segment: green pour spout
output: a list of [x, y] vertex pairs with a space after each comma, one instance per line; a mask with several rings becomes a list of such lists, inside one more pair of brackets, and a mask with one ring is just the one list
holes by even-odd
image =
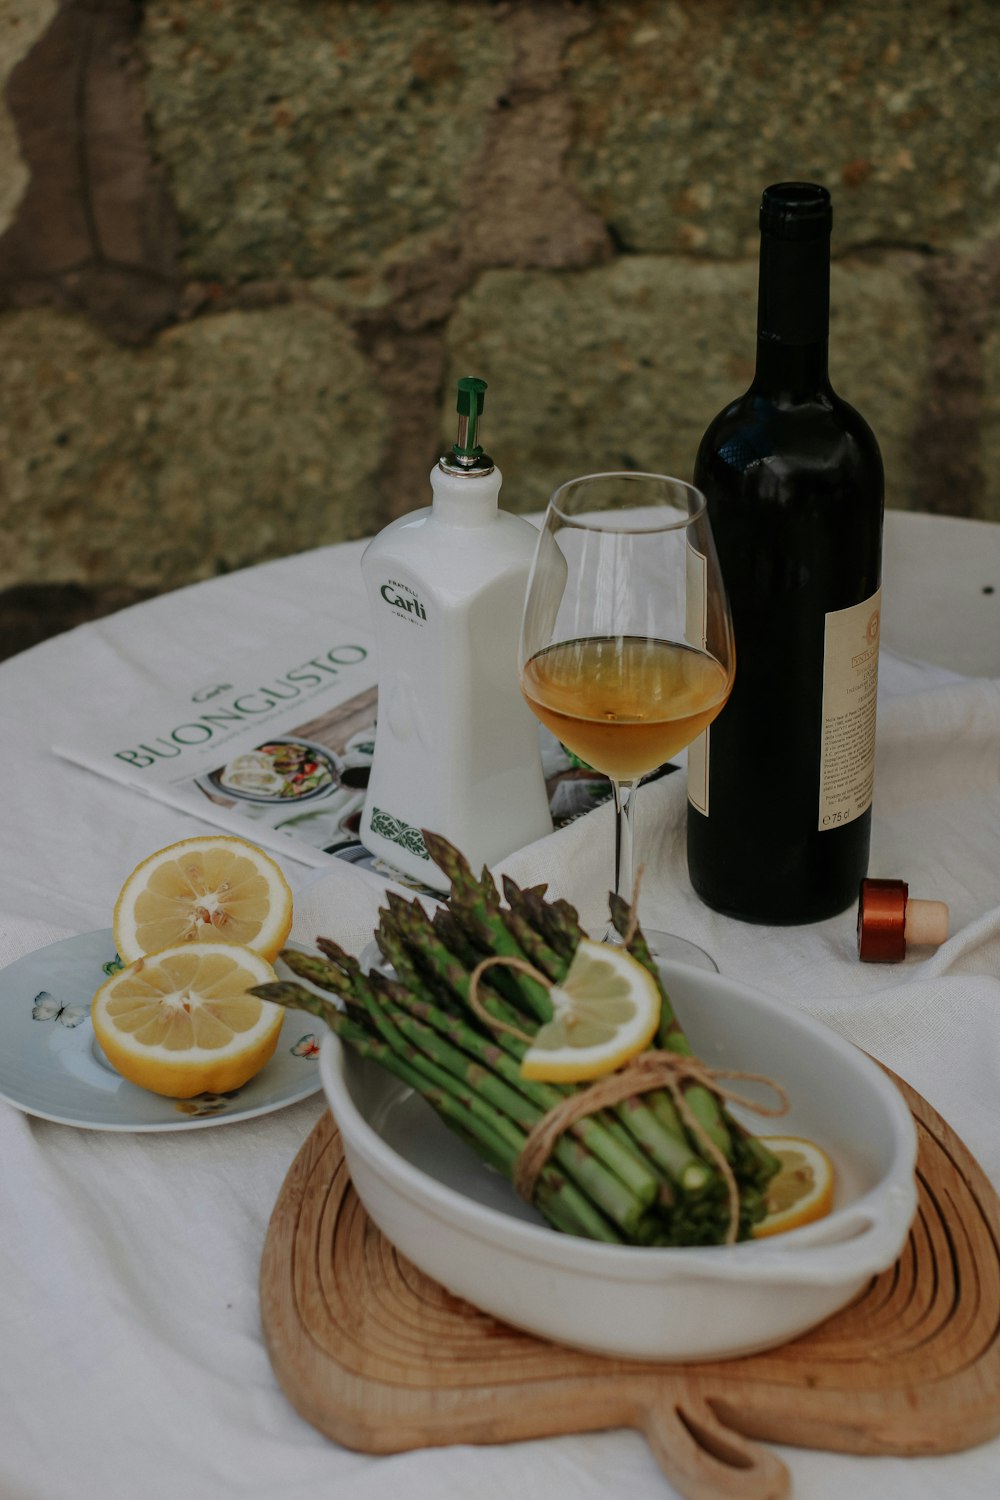
[[457, 410], [459, 418], [457, 436], [453, 451], [458, 458], [474, 459], [482, 456], [483, 448], [477, 443], [479, 420], [483, 410], [487, 381], [477, 377], [460, 377], [457, 383]]

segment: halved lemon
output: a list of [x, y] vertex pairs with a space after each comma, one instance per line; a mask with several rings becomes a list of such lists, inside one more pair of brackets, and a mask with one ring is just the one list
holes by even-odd
[[138, 865], [125, 883], [114, 909], [114, 937], [119, 956], [127, 963], [179, 943], [213, 941], [246, 946], [270, 960], [277, 956], [292, 926], [292, 893], [277, 863], [257, 847], [235, 836], [196, 836], [159, 850]]
[[812, 1222], [826, 1216], [832, 1208], [835, 1182], [835, 1172], [832, 1162], [821, 1148], [808, 1139], [792, 1137], [761, 1137], [762, 1143], [781, 1160], [781, 1168], [769, 1185], [767, 1192], [767, 1215], [752, 1229], [755, 1238], [771, 1236]]
[[541, 1026], [520, 1064], [523, 1077], [541, 1081], [573, 1082], [591, 1080], [611, 1072], [647, 1046], [655, 1033], [660, 1016], [660, 994], [655, 979], [625, 948], [581, 939], [562, 984], [549, 991], [555, 1013], [552, 1020]]
[[275, 1051], [284, 1015], [283, 1008], [248, 993], [249, 987], [274, 980], [272, 965], [248, 948], [216, 942], [191, 942], [139, 959], [113, 976], [96, 992], [90, 1008], [95, 1034], [109, 1061], [126, 1079], [150, 1091], [173, 1098], [189, 1098], [205, 1092], [224, 1093], [240, 1087], [264, 1067]]

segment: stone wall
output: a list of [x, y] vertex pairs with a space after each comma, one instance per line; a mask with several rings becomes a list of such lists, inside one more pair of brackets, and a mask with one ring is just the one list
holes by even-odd
[[1000, 90], [1000, 9], [990, 0], [650, 0], [144, 0], [0, 0], [0, 64], [7, 81], [0, 123], [0, 524], [0, 590], [43, 615], [74, 589], [76, 614], [330, 540], [365, 534], [427, 499], [427, 472], [451, 426], [453, 377], [474, 372], [490, 381], [484, 437], [505, 473], [504, 502], [514, 510], [540, 507], [554, 482], [589, 468], [630, 465], [688, 474], [700, 430], [752, 373], [757, 201], [765, 183], [793, 176], [828, 182], [835, 196], [832, 367], [835, 386], [866, 414], [884, 446], [890, 505], [1000, 520]]

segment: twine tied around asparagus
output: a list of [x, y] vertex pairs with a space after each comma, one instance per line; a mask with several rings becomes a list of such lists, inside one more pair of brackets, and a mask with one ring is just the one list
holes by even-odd
[[[647, 1049], [637, 1054], [622, 1067], [562, 1099], [537, 1122], [527, 1136], [516, 1162], [513, 1181], [517, 1193], [528, 1202], [532, 1202], [537, 1181], [560, 1136], [582, 1118], [635, 1096], [662, 1088], [668, 1092], [682, 1121], [718, 1171], [726, 1187], [729, 1218], [724, 1244], [735, 1244], [739, 1223], [739, 1189], [731, 1164], [684, 1098], [683, 1084], [702, 1085], [720, 1101], [736, 1104], [765, 1117], [778, 1117], [790, 1107], [787, 1093], [777, 1082], [766, 1075], [743, 1070], [711, 1068], [696, 1057], [658, 1049]], [[530, 1044], [535, 1038], [519, 1028], [489, 1015], [479, 997], [479, 980], [491, 966], [504, 966], [523, 972], [549, 991], [557, 986], [527, 960], [514, 956], [493, 955], [479, 962], [470, 975], [469, 1006], [489, 1028], [509, 1033]], [[779, 1101], [776, 1107], [768, 1106], [721, 1084], [720, 1079], [760, 1082], [771, 1089]]]

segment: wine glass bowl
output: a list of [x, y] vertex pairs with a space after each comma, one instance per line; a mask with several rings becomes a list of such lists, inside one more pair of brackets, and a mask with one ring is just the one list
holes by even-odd
[[[526, 594], [519, 650], [521, 692], [538, 719], [575, 755], [611, 780], [617, 813], [615, 891], [630, 900], [632, 891], [632, 813], [637, 782], [695, 740], [721, 711], [731, 690], [735, 664], [731, 623], [703, 495], [691, 485], [668, 476], [627, 471], [584, 476], [564, 483], [552, 494], [542, 526]], [[699, 950], [678, 954], [666, 934], [661, 937], [681, 961], [704, 963]]]

